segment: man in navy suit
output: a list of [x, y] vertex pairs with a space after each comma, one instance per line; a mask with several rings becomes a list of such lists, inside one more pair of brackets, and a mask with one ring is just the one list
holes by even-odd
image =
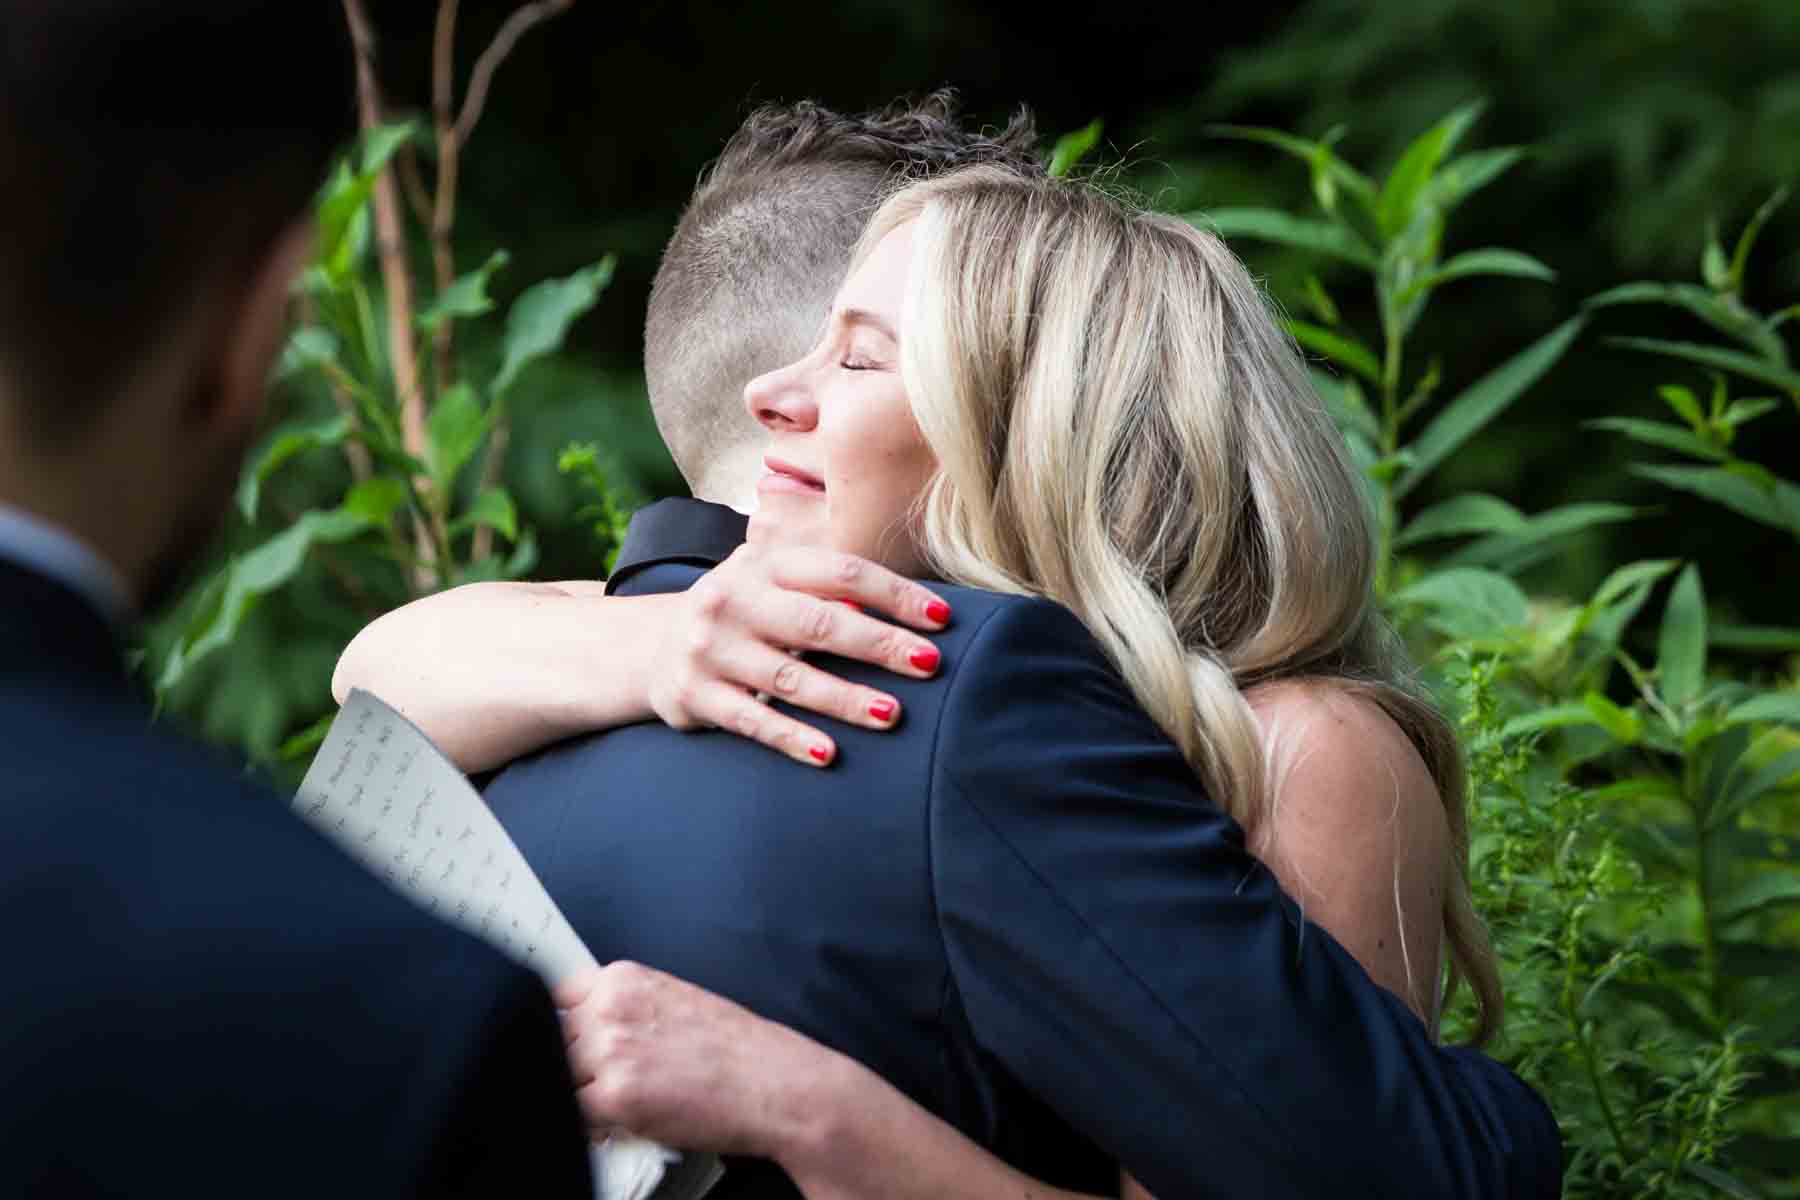
[[[1243, 846], [1241, 830], [1201, 794], [1192, 772], [1070, 613], [1044, 601], [941, 587], [956, 620], [935, 639], [943, 658], [934, 680], [893, 677], [842, 659], [816, 659], [827, 671], [892, 693], [907, 719], [888, 733], [832, 724], [838, 754], [830, 770], [804, 770], [744, 738], [640, 724], [566, 742], [504, 769], [486, 796], [598, 958], [635, 960], [709, 990], [863, 1063], [933, 1114], [1025, 1173], [1052, 1185], [1111, 1193], [1121, 1166], [1157, 1196], [1551, 1196], [1559, 1189], [1560, 1153], [1555, 1124], [1539, 1100], [1504, 1068], [1475, 1052], [1435, 1046], [1425, 1026], [1318, 927], [1306, 923]], [[926, 117], [904, 134], [889, 120], [863, 125], [803, 106], [754, 116], [701, 187], [663, 259], [647, 325], [646, 366], [660, 427], [698, 496], [721, 502], [664, 501], [637, 516], [608, 587], [623, 596], [683, 590], [740, 544], [761, 441], [737, 395], [747, 378], [796, 356], [815, 332], [858, 230], [894, 165], [931, 169], [1007, 152]], [[726, 1172], [726, 1194], [792, 1195], [792, 1186], [771, 1163], [737, 1162]]]
[[287, 0], [5, 0], [0, 6], [0, 538], [0, 756], [5, 766], [0, 878], [0, 1194], [11, 1196], [244, 1196], [590, 1194], [583, 1136], [550, 1000], [535, 977], [413, 909], [295, 819], [281, 798], [246, 782], [242, 768], [158, 727], [122, 663], [121, 629], [166, 593], [223, 514], [282, 334], [289, 285], [310, 247], [310, 201], [331, 154], [354, 130], [347, 47], [336, 6]]

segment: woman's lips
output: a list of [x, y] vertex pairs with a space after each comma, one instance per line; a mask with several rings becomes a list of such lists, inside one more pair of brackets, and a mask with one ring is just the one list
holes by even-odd
[[759, 480], [758, 491], [794, 492], [813, 495], [822, 494], [825, 490], [823, 482], [809, 473], [788, 463], [773, 459], [765, 459], [766, 474]]

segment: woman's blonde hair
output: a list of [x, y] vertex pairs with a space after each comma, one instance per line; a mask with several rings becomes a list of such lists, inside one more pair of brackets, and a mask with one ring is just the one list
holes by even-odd
[[1217, 238], [1172, 217], [1136, 209], [1090, 186], [977, 167], [903, 188], [878, 209], [852, 261], [861, 262], [890, 230], [914, 222], [914, 255], [904, 303], [901, 372], [918, 422], [941, 467], [921, 502], [924, 552], [945, 579], [994, 590], [1045, 596], [1071, 609], [1095, 634], [1144, 708], [1179, 746], [1213, 796], [1247, 828], [1262, 829], [1272, 801], [1259, 729], [1241, 688], [1286, 676], [1328, 677], [1380, 706], [1416, 745], [1443, 798], [1455, 860], [1442, 915], [1451, 964], [1444, 997], [1466, 978], [1480, 1006], [1474, 1042], [1490, 1037], [1502, 1011], [1495, 960], [1468, 897], [1464, 772], [1455, 735], [1438, 710], [1409, 689], [1392, 636], [1371, 602], [1372, 535], [1362, 490], [1298, 357], [1245, 268]]

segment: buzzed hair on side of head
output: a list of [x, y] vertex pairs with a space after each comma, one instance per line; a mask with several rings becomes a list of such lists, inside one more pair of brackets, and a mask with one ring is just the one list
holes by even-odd
[[759, 441], [760, 431], [741, 403], [742, 389], [751, 379], [801, 356], [816, 336], [862, 230], [888, 189], [900, 183], [984, 162], [1030, 175], [1044, 174], [1031, 115], [1022, 108], [1001, 131], [973, 133], [960, 126], [956, 95], [946, 88], [915, 102], [901, 100], [878, 112], [849, 117], [810, 102], [762, 107], [750, 115], [704, 174], [665, 250], [651, 293], [645, 332], [645, 371], [653, 410], [665, 443], [694, 492], [728, 500], [738, 451]]

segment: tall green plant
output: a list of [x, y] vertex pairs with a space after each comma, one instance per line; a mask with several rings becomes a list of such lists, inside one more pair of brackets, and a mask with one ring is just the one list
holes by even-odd
[[1377, 593], [1385, 597], [1394, 589], [1397, 551], [1434, 538], [1473, 533], [1490, 535], [1483, 547], [1466, 555], [1464, 565], [1524, 564], [1556, 538], [1590, 525], [1632, 515], [1618, 506], [1571, 506], [1530, 517], [1492, 496], [1465, 496], [1424, 512], [1403, 528], [1400, 505], [1442, 464], [1542, 378], [1570, 347], [1587, 319], [1578, 314], [1440, 404], [1441, 359], [1430, 358], [1422, 370], [1410, 365], [1409, 341], [1437, 289], [1479, 275], [1547, 281], [1555, 277], [1548, 266], [1517, 250], [1489, 247], [1443, 256], [1449, 219], [1467, 197], [1497, 181], [1523, 157], [1523, 149], [1509, 147], [1456, 154], [1483, 107], [1475, 102], [1454, 111], [1415, 139], [1379, 183], [1337, 155], [1342, 126], [1314, 141], [1264, 127], [1212, 126], [1215, 135], [1269, 145], [1307, 164], [1319, 216], [1298, 216], [1266, 208], [1215, 208], [1190, 217], [1224, 236], [1271, 241], [1336, 260], [1366, 275], [1374, 291], [1380, 326], [1375, 346], [1343, 322], [1338, 306], [1316, 275], [1308, 278], [1307, 299], [1315, 320], [1289, 319], [1286, 327], [1302, 346], [1339, 367], [1341, 377], [1314, 372], [1315, 383], [1344, 432], [1353, 456], [1368, 478], [1378, 525]]
[[[1425, 479], [1557, 364], [1596, 310], [1633, 302], [1676, 304], [1734, 340], [1733, 347], [1622, 338], [1619, 343], [1719, 372], [1706, 406], [1681, 384], [1662, 389], [1684, 426], [1602, 416], [1590, 424], [1701, 460], [1702, 466], [1647, 464], [1639, 473], [1784, 529], [1789, 483], [1740, 455], [1738, 433], [1781, 402], [1730, 397], [1724, 373], [1800, 397], [1779, 329], [1800, 307], [1764, 316], [1741, 299], [1745, 262], [1775, 202], [1763, 208], [1729, 257], [1709, 238], [1705, 287], [1641, 283], [1611, 290], [1448, 402], [1438, 404], [1439, 361], [1408, 370], [1420, 315], [1436, 288], [1475, 274], [1549, 279], [1548, 268], [1511, 249], [1442, 253], [1448, 218], [1465, 196], [1498, 180], [1521, 156], [1517, 149], [1455, 153], [1479, 109], [1467, 105], [1417, 137], [1379, 184], [1336, 155], [1337, 130], [1316, 142], [1269, 129], [1217, 128], [1219, 134], [1274, 146], [1308, 164], [1316, 215], [1228, 207], [1193, 217], [1233, 237], [1278, 242], [1361, 272], [1373, 286], [1379, 338], [1359, 337], [1316, 275], [1306, 282], [1309, 319], [1289, 323], [1296, 340], [1343, 373], [1313, 377], [1366, 474], [1379, 523], [1381, 595], [1410, 643], [1440, 666], [1446, 704], [1460, 712], [1471, 775], [1472, 887], [1500, 955], [1509, 1014], [1499, 1051], [1548, 1097], [1564, 1131], [1570, 1197], [1795, 1196], [1800, 1180], [1784, 1167], [1800, 1156], [1800, 872], [1791, 849], [1800, 830], [1800, 690], [1775, 672], [1714, 652], [1800, 649], [1793, 629], [1721, 629], [1709, 615], [1700, 565], [1664, 558], [1621, 564], [1585, 599], [1529, 595], [1520, 572], [1564, 547], [1573, 532], [1644, 515], [1630, 504], [1584, 502], [1530, 515], [1502, 496], [1462, 493], [1413, 513], [1404, 504]], [[1452, 1036], [1471, 1021], [1466, 998], [1445, 1016]]]
[[[314, 612], [320, 625], [337, 630], [426, 593], [473, 580], [518, 577], [535, 565], [535, 542], [499, 472], [512, 393], [532, 364], [559, 352], [573, 323], [595, 305], [613, 278], [614, 257], [523, 289], [499, 319], [490, 289], [510, 259], [503, 250], [458, 276], [452, 239], [460, 154], [477, 122], [495, 70], [529, 27], [569, 7], [566, 0], [520, 7], [478, 61], [460, 112], [451, 101], [456, 0], [439, 0], [432, 121], [386, 121], [375, 73], [372, 34], [359, 0], [343, 0], [356, 47], [363, 134], [337, 164], [317, 198], [315, 250], [296, 287], [297, 322], [272, 382], [290, 395], [312, 396], [253, 453], [236, 494], [245, 546], [198, 586], [152, 675], [160, 693], [172, 691], [211, 653], [233, 642], [257, 605], [279, 590], [304, 589], [315, 606], [323, 596], [333, 613]], [[486, 322], [497, 325], [498, 364], [489, 369], [460, 360], [453, 330]], [[299, 485], [271, 512], [270, 488], [298, 476]], [[434, 157], [435, 190], [427, 192], [417, 159]], [[330, 705], [321, 693], [313, 711]]]
[[[1686, 384], [1665, 384], [1658, 392], [1679, 423], [1606, 416], [1588, 423], [1647, 445], [1683, 454], [1700, 464], [1634, 464], [1634, 472], [1664, 485], [1694, 494], [1800, 539], [1800, 486], [1736, 452], [1737, 439], [1744, 427], [1783, 408], [1784, 399], [1800, 414], [1800, 372], [1792, 364], [1781, 326], [1800, 315], [1800, 302], [1766, 314], [1751, 307], [1742, 295], [1748, 262], [1763, 228], [1788, 197], [1783, 188], [1765, 202], [1743, 230], [1728, 258], [1715, 228], [1709, 230], [1702, 259], [1703, 284], [1636, 282], [1608, 290], [1588, 300], [1590, 310], [1629, 304], [1652, 304], [1684, 310], [1730, 340], [1727, 345], [1638, 337], [1613, 337], [1610, 343], [1705, 369], [1712, 381], [1706, 403]], [[1776, 394], [1733, 399], [1729, 377], [1758, 384]]]

